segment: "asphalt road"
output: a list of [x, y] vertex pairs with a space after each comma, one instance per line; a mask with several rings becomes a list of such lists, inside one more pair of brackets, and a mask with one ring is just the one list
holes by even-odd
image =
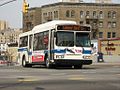
[[104, 65], [106, 64], [93, 64], [95, 65], [84, 66], [83, 69], [62, 68], [54, 69], [47, 69], [43, 67], [25, 68], [24, 68], [17, 66], [11, 66], [7, 67], [7, 66], [0, 67], [0, 90], [120, 90], [120, 65], [118, 64]]

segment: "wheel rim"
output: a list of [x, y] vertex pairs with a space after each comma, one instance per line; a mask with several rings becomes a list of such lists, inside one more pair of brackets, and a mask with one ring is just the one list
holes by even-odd
[[24, 59], [23, 61], [23, 65], [25, 68], [26, 64], [26, 61]]
[[49, 68], [50, 66], [50, 64], [48, 58], [46, 60], [46, 67]]

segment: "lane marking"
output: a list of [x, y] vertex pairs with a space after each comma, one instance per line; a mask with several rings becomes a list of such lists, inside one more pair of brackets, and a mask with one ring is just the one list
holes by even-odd
[[50, 75], [55, 76], [60, 76], [58, 75], [62, 76], [60, 75], [66, 75], [66, 73], [58, 73], [54, 74], [50, 74]]
[[38, 81], [38, 79], [18, 79], [19, 82], [29, 82]]
[[87, 78], [75, 77], [71, 78], [73, 77], [67, 79], [70, 80], [85, 80]]
[[69, 75], [67, 76], [74, 77], [82, 77], [86, 75]]

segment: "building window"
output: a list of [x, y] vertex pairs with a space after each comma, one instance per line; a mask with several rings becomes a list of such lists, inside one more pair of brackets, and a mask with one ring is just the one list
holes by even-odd
[[54, 12], [54, 18], [56, 18], [55, 11]]
[[66, 12], [66, 17], [70, 17], [70, 11], [68, 9]]
[[99, 38], [103, 38], [103, 32], [99, 32]]
[[54, 18], [58, 18], [58, 11], [54, 11]]
[[95, 11], [93, 11], [93, 18], [97, 18], [97, 12]]
[[108, 18], [111, 18], [111, 11], [109, 11], [108, 14]]
[[108, 22], [108, 28], [111, 28], [111, 22]]
[[80, 20], [80, 24], [83, 24], [85, 22], [81, 21]]
[[112, 16], [112, 18], [116, 18], [116, 13], [117, 12], [113, 11]]
[[112, 22], [112, 27], [115, 28], [116, 26], [116, 22]]
[[83, 18], [84, 16], [84, 12], [82, 11], [80, 11], [80, 18]]
[[103, 11], [100, 11], [99, 14], [99, 18], [102, 19], [103, 19]]
[[103, 26], [103, 22], [101, 20], [99, 23], [99, 27], [102, 28]]
[[48, 17], [52, 16], [51, 15], [51, 12], [48, 12]]
[[71, 12], [71, 17], [75, 17], [75, 11], [73, 9]]
[[86, 20], [86, 24], [90, 24], [90, 20]]
[[30, 15], [30, 20], [33, 20], [33, 15]]
[[[52, 12], [48, 12], [48, 15], [46, 19], [47, 21], [51, 21], [52, 19]], [[55, 11], [54, 14], [55, 15]], [[54, 16], [54, 17], [55, 17], [56, 16]]]
[[51, 11], [51, 16], [50, 17], [52, 20], [52, 16], [53, 16]]
[[90, 16], [90, 12], [88, 10], [86, 13], [86, 18], [89, 18]]
[[111, 38], [111, 32], [108, 32], [107, 34], [107, 38]]
[[46, 19], [47, 15], [47, 13], [43, 13], [43, 18]]
[[116, 37], [116, 33], [114, 32], [112, 32], [112, 38], [115, 38]]
[[58, 11], [56, 11], [56, 18], [58, 18]]

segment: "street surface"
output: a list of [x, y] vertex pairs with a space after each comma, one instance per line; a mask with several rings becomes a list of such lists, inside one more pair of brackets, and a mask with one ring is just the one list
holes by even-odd
[[0, 90], [120, 90], [120, 64], [109, 64], [111, 65], [103, 64], [92, 64], [94, 65], [84, 66], [83, 69], [64, 68], [50, 69], [45, 69], [47, 68], [37, 66], [32, 68], [25, 68], [18, 66], [4, 66], [0, 67]]

